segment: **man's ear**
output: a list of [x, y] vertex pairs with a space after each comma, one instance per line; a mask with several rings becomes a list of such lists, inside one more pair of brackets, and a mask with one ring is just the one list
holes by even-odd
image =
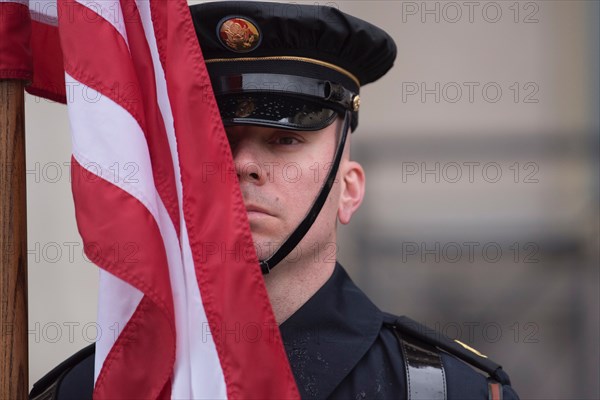
[[350, 221], [352, 216], [362, 202], [365, 191], [365, 174], [363, 168], [358, 162], [352, 161], [347, 161], [342, 171], [340, 178], [341, 188], [338, 212], [338, 219], [343, 224], [348, 224]]

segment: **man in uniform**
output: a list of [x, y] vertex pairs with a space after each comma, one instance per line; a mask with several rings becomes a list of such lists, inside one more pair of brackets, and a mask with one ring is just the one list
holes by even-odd
[[[347, 224], [361, 203], [365, 188], [365, 174], [361, 166], [350, 158], [350, 133], [358, 127], [359, 87], [379, 79], [392, 67], [396, 54], [394, 41], [381, 29], [330, 7], [249, 2], [204, 3], [190, 8], [231, 148], [255, 246], [272, 306], [301, 396], [305, 399], [337, 398], [342, 399], [518, 399], [501, 367], [462, 343], [450, 340], [405, 317], [397, 317], [382, 312], [355, 286], [329, 249], [336, 243], [337, 223]], [[63, 363], [34, 386], [31, 398], [40, 398], [51, 391], [58, 399], [91, 397], [93, 386], [93, 348], [87, 348]]]

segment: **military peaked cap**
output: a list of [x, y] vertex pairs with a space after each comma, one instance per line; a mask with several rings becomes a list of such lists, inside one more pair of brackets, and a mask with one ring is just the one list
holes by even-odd
[[381, 29], [367, 22], [344, 13], [336, 8], [326, 6], [244, 1], [224, 1], [198, 4], [190, 7], [196, 31], [224, 123], [261, 125], [298, 130], [319, 130], [329, 125], [339, 113], [352, 112], [352, 131], [357, 127], [360, 87], [379, 79], [392, 67], [396, 54], [396, 47], [391, 37]]

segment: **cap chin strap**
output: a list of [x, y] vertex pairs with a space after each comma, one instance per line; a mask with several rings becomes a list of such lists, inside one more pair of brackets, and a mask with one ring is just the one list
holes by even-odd
[[312, 206], [303, 220], [281, 246], [272, 256], [265, 260], [260, 261], [260, 265], [263, 275], [267, 274], [293, 250], [307, 233], [319, 214], [329, 194], [334, 182], [338, 170], [346, 140], [351, 118], [351, 112], [346, 110], [344, 117], [342, 127], [332, 165], [328, 175], [321, 189]]

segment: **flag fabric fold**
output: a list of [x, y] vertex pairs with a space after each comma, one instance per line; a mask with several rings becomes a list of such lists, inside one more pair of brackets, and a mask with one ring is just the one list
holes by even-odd
[[0, 1], [1, 10], [22, 15], [20, 24], [0, 22], [0, 32], [14, 37], [13, 45], [1, 44], [0, 53], [0, 77], [12, 76], [31, 80], [28, 92], [67, 103], [72, 133], [72, 186], [77, 222], [87, 256], [100, 268], [100, 289], [98, 323], [101, 332], [96, 345], [94, 399], [123, 398], [299, 398], [258, 265], [232, 159], [201, 52], [185, 0], [62, 0]]
[[0, 79], [15, 79], [30, 80], [32, 75], [32, 63], [30, 46], [29, 46], [31, 34], [31, 21], [27, 2], [19, 1], [12, 1], [0, 0]]

